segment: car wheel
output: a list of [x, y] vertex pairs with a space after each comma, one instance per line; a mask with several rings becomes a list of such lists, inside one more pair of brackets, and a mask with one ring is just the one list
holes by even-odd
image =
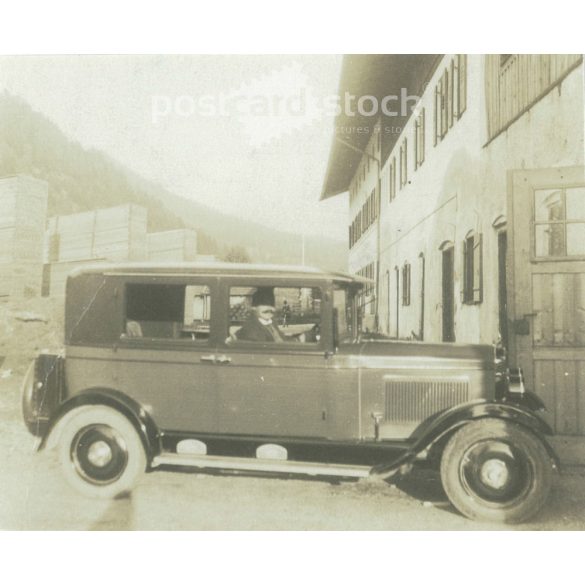
[[511, 422], [493, 419], [484, 419], [467, 424], [454, 435], [446, 445], [441, 460], [441, 477], [444, 489], [452, 504], [463, 514], [472, 519], [510, 523], [524, 522], [538, 512], [545, 502], [551, 489], [553, 468], [551, 460], [543, 443], [529, 431]]
[[67, 481], [79, 492], [86, 496], [110, 499], [130, 492], [146, 468], [146, 455], [141, 439], [131, 422], [121, 413], [106, 406], [96, 405], [77, 408], [66, 414], [60, 422], [56, 430], [58, 434], [57, 452], [60, 463]]

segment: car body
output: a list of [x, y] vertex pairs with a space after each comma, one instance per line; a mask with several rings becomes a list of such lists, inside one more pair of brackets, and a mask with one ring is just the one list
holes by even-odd
[[[40, 354], [31, 367], [23, 385], [23, 411], [28, 430], [41, 438], [41, 446], [56, 447], [70, 483], [87, 494], [111, 498], [132, 488], [140, 473], [162, 465], [345, 477], [390, 476], [424, 460], [438, 465], [450, 500], [467, 516], [491, 520], [522, 521], [538, 511], [549, 492], [554, 455], [544, 437], [552, 431], [538, 415], [542, 403], [518, 384], [515, 389], [493, 346], [395, 341], [361, 331], [361, 317], [371, 282], [358, 276], [303, 267], [219, 263], [162, 265], [141, 263], [86, 267], [71, 274], [67, 281], [65, 315], [65, 346], [62, 355]], [[275, 299], [274, 323], [282, 334], [282, 342], [240, 341], [237, 334], [251, 316], [251, 298], [260, 289], [269, 288]], [[452, 470], [447, 463], [458, 461]]]

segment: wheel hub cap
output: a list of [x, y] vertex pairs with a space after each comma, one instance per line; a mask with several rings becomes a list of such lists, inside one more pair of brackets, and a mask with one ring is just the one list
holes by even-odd
[[112, 451], [109, 445], [104, 441], [95, 441], [88, 449], [87, 457], [90, 462], [97, 467], [104, 467], [111, 461], [113, 456]]
[[506, 485], [509, 479], [509, 471], [505, 462], [499, 459], [490, 459], [483, 464], [481, 468], [481, 480], [487, 485], [495, 489], [501, 489]]
[[128, 463], [129, 457], [127, 446], [123, 438], [117, 430], [105, 424], [97, 424], [86, 426], [78, 432], [71, 444], [71, 460], [77, 472], [84, 480], [97, 485], [105, 485], [115, 482], [124, 472]]

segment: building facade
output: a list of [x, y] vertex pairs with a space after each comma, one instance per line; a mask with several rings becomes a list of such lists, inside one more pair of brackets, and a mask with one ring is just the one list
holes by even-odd
[[[582, 55], [423, 55], [346, 58], [340, 91], [380, 97], [397, 93], [401, 86], [420, 98], [413, 109], [400, 118], [386, 115], [354, 121], [367, 127], [366, 138], [355, 133], [334, 142], [322, 197], [349, 191], [349, 270], [372, 277], [376, 282], [362, 299], [365, 325], [395, 338], [448, 342], [501, 343], [507, 347], [512, 361], [523, 368], [529, 385], [544, 399], [550, 412], [549, 419], [559, 434], [585, 435], [585, 205], [583, 64]], [[341, 114], [337, 121], [337, 138], [349, 119]]]

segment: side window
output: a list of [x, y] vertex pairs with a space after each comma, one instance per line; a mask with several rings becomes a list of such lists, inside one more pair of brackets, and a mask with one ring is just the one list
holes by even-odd
[[177, 339], [205, 342], [209, 339], [210, 329], [210, 291], [208, 285], [127, 284], [126, 289], [125, 320], [125, 331], [121, 337], [128, 338]]
[[321, 313], [321, 289], [313, 287], [238, 286], [230, 288], [229, 303], [229, 328], [227, 332], [227, 343], [246, 342], [269, 343], [290, 343], [315, 344], [320, 341]]

